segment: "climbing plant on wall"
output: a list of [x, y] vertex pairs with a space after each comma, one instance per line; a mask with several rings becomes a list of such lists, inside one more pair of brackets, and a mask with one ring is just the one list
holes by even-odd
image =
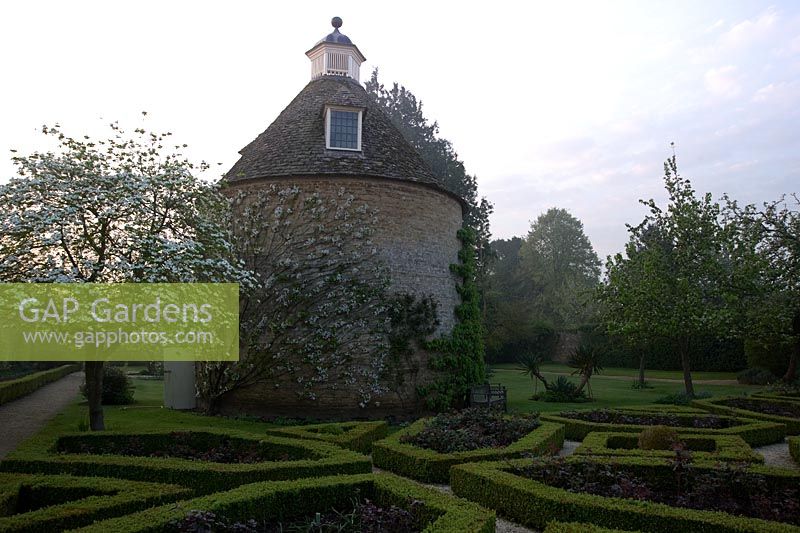
[[420, 388], [419, 392], [425, 399], [428, 407], [435, 410], [441, 410], [463, 404], [470, 386], [483, 382], [486, 378], [484, 359], [483, 328], [481, 318], [478, 290], [475, 281], [475, 234], [471, 228], [463, 228], [457, 233], [462, 245], [459, 254], [460, 264], [453, 264], [450, 268], [462, 281], [456, 286], [462, 302], [454, 310], [459, 321], [449, 335], [425, 343], [424, 347], [434, 354], [429, 363], [432, 369], [440, 372], [440, 376], [430, 384]]

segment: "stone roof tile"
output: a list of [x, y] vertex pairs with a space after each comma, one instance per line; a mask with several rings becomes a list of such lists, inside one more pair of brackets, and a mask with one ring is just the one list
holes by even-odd
[[[271, 125], [253, 141], [240, 151], [241, 157], [224, 177], [229, 182], [261, 178], [312, 175], [366, 176], [387, 178], [422, 183], [444, 190], [418, 153], [394, 126], [380, 108], [372, 104], [364, 88], [357, 81], [341, 76], [321, 76], [308, 84], [281, 113]], [[365, 109], [362, 120], [362, 152], [354, 152], [325, 149], [324, 110], [326, 105], [339, 105]]]

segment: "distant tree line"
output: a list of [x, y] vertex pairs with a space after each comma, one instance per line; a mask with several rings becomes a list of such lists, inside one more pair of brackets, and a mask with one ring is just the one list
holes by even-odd
[[579, 333], [582, 345], [597, 352], [604, 365], [661, 369], [683, 369], [686, 392], [693, 395], [692, 370], [733, 371], [753, 366], [786, 381], [796, 380], [800, 341], [800, 203], [796, 194], [757, 206], [742, 206], [725, 195], [719, 203], [709, 194], [700, 196], [679, 173], [674, 155], [664, 165], [664, 184], [670, 201], [662, 207], [653, 200], [641, 201], [650, 211], [640, 224], [628, 226], [630, 238], [623, 252], [608, 257], [602, 281], [597, 257], [580, 221], [563, 209], [553, 208], [537, 217], [526, 236], [491, 241], [493, 260], [488, 271], [485, 296], [486, 349], [488, 362], [512, 362], [529, 357], [551, 358], [561, 333]]

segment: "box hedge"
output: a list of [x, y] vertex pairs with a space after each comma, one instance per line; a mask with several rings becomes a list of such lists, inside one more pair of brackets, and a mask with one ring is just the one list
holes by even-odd
[[110, 477], [175, 484], [192, 488], [195, 494], [205, 494], [257, 481], [295, 479], [304, 477], [363, 473], [370, 472], [372, 467], [369, 457], [322, 442], [251, 434], [242, 432], [187, 428], [180, 433], [190, 433], [198, 439], [205, 440], [212, 444], [222, 436], [255, 442], [264, 451], [273, 450], [288, 454], [290, 459], [249, 463], [225, 463], [170, 457], [149, 457], [105, 454], [69, 453], [80, 450], [82, 444], [113, 450], [134, 438], [147, 449], [156, 449], [159, 443], [166, 447], [175, 437], [175, 433], [159, 432], [128, 434], [116, 432], [67, 434], [58, 438], [50, 451], [33, 446], [13, 453], [0, 464], [0, 470], [11, 472], [67, 473], [76, 475]]
[[521, 456], [523, 454], [543, 454], [553, 450], [560, 450], [564, 440], [564, 430], [561, 424], [545, 422], [524, 437], [504, 448], [486, 448], [461, 452], [443, 453], [401, 442], [402, 437], [420, 433], [429, 419], [420, 419], [405, 429], [400, 431], [381, 441], [374, 443], [372, 457], [375, 466], [421, 481], [431, 483], [448, 483], [450, 466], [467, 462], [488, 461]]
[[[717, 416], [732, 420], [739, 424], [728, 428], [720, 429], [698, 428], [679, 426], [673, 428], [677, 431], [683, 433], [719, 435], [735, 435], [740, 437], [751, 446], [755, 447], [782, 442], [785, 436], [785, 424], [730, 416]], [[542, 415], [543, 420], [564, 424], [565, 428], [565, 438], [570, 440], [581, 441], [591, 432], [617, 432], [638, 433], [648, 426], [642, 425], [593, 422], [565, 417], [551, 413]], [[680, 413], [670, 413], [679, 418], [688, 419], [698, 416], [698, 414]], [[633, 414], [642, 414], [643, 411], [612, 410], [612, 411]], [[583, 410], [580, 412], [588, 412], [592, 410]]]
[[772, 399], [756, 398], [748, 398], [730, 396], [713, 399], [705, 400], [694, 400], [691, 404], [697, 407], [705, 409], [710, 412], [730, 416], [736, 416], [782, 424], [785, 426], [785, 435], [800, 435], [800, 418], [796, 418], [762, 413], [723, 405], [720, 403], [734, 399], [746, 399], [752, 401], [761, 401], [769, 403], [788, 404], [796, 405], [798, 403], [792, 401]]
[[[759, 454], [755, 453], [741, 437], [734, 435], [702, 435], [678, 432], [678, 440], [685, 443], [694, 460], [746, 462], [763, 463], [765, 459]], [[634, 457], [661, 457], [668, 458], [676, 456], [673, 450], [647, 450], [639, 449], [637, 445], [638, 435], [624, 432], [592, 432], [586, 436], [581, 445], [573, 452], [577, 455]]]
[[755, 393], [750, 398], [768, 399], [772, 399], [792, 402], [795, 403], [800, 403], [800, 393], [784, 392], [761, 392]]
[[[673, 533], [677, 531], [686, 532], [743, 533], [779, 533], [800, 532], [800, 526], [732, 515], [721, 512], [675, 507], [658, 503], [572, 492], [544, 484], [515, 474], [512, 469], [531, 465], [532, 459], [517, 459], [502, 462], [468, 463], [455, 466], [451, 471], [451, 486], [455, 494], [496, 510], [499, 514], [528, 527], [542, 529], [552, 520], [589, 523], [604, 527], [626, 530]], [[673, 476], [672, 467], [661, 458], [615, 458], [596, 459], [590, 462], [625, 465], [634, 469], [638, 475], [649, 479]], [[775, 488], [795, 487], [800, 482], [800, 473], [751, 464], [749, 471], [765, 475]], [[581, 462], [587, 459], [573, 456], [565, 459], [569, 462]], [[693, 464], [694, 469], [712, 469], [711, 465]]]
[[800, 466], [800, 436], [796, 436], [794, 437], [788, 437], [788, 442], [790, 454], [796, 463]]
[[78, 530], [82, 533], [126, 533], [163, 532], [171, 521], [184, 518], [189, 510], [210, 511], [231, 521], [260, 520], [284, 520], [326, 511], [331, 508], [347, 508], [356, 497], [367, 498], [382, 506], [394, 505], [411, 510], [411, 502], [422, 502], [423, 506], [415, 506], [413, 510], [427, 533], [493, 533], [495, 529], [495, 514], [479, 506], [396, 476], [386, 473], [327, 477], [278, 482], [266, 482], [244, 485], [228, 491], [154, 508], [134, 514], [97, 523]]
[[626, 530], [612, 529], [585, 523], [550, 521], [542, 533], [632, 533], [631, 530]]
[[384, 421], [374, 421], [372, 422], [351, 422], [319, 424], [287, 427], [267, 430], [267, 434], [278, 436], [316, 440], [326, 442], [358, 452], [367, 454], [371, 452], [373, 442], [384, 438], [388, 433], [388, 424]]
[[78, 364], [69, 364], [24, 376], [16, 379], [0, 382], [0, 406], [16, 399], [27, 395], [47, 384], [62, 378], [67, 375], [80, 370], [81, 366]]
[[0, 474], [0, 531], [11, 532], [59, 531], [82, 526], [99, 520], [131, 513], [154, 506], [176, 501], [189, 495], [189, 489], [173, 485], [102, 478], [75, 477], [62, 475], [56, 476], [21, 474]]

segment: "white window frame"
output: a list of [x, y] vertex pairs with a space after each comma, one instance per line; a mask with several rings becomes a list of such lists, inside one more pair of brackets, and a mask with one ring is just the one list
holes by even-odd
[[[325, 113], [325, 126], [326, 148], [330, 150], [355, 151], [362, 151], [362, 125], [363, 109], [359, 108], [346, 107], [342, 106], [326, 106]], [[358, 114], [357, 137], [357, 148], [348, 148], [331, 146], [331, 110], [350, 112]]]

